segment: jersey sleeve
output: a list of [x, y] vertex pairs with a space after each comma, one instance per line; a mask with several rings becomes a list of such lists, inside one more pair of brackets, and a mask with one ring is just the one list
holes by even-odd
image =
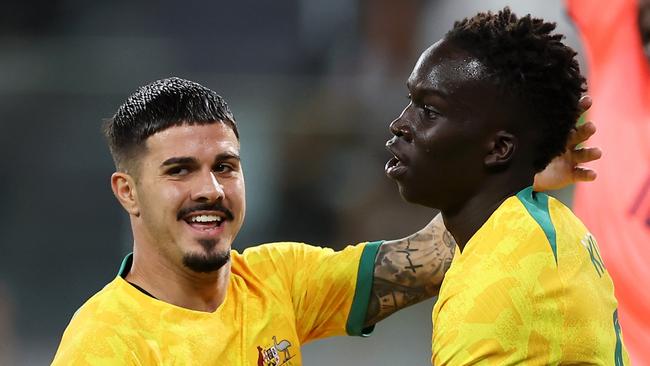
[[282, 283], [289, 295], [295, 316], [298, 335], [302, 342], [337, 335], [365, 335], [372, 329], [364, 329], [363, 325], [369, 303], [374, 271], [374, 261], [381, 242], [370, 242], [347, 247], [340, 251], [298, 243], [276, 243], [250, 248], [258, 252], [263, 251], [268, 258], [267, 266], [271, 263], [276, 276], [282, 279]]

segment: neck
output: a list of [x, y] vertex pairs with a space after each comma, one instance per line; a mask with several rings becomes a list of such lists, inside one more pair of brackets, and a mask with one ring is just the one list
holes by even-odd
[[509, 197], [513, 196], [521, 190], [533, 184], [527, 180], [514, 184], [511, 182], [506, 183], [501, 180], [496, 180], [491, 184], [487, 184], [483, 187], [474, 195], [464, 202], [457, 209], [447, 209], [442, 211], [442, 214], [445, 226], [455, 239], [460, 250], [462, 251], [467, 243], [471, 238], [489, 218], [496, 209]]
[[159, 251], [152, 250], [145, 246], [139, 246], [136, 241], [134, 245], [133, 262], [131, 269], [127, 275], [126, 280], [139, 286], [151, 294], [159, 300], [181, 307], [193, 310], [207, 312], [214, 312], [224, 301], [228, 287], [230, 272], [230, 262], [213, 273], [197, 273], [175, 263], [170, 263], [162, 258]]

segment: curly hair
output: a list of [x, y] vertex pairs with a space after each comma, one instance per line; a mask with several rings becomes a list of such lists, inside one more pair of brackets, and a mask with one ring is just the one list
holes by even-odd
[[152, 135], [173, 126], [188, 125], [201, 125], [217, 123], [224, 123], [230, 127], [239, 139], [239, 135], [234, 117], [223, 98], [213, 91], [197, 83], [176, 77], [172, 77], [153, 82], [141, 87], [120, 106], [114, 116], [104, 122], [103, 131], [108, 142], [112, 157], [118, 170], [125, 170], [137, 152], [142, 151], [145, 147], [144, 141]]
[[523, 113], [525, 129], [534, 131], [535, 143], [534, 169], [538, 171], [543, 170], [552, 159], [564, 152], [568, 136], [580, 113], [578, 102], [585, 89], [585, 78], [581, 75], [575, 51], [561, 42], [564, 36], [553, 32], [557, 25], [531, 16], [518, 17], [506, 7], [495, 14], [491, 12], [483, 13], [456, 22], [451, 30], [446, 34], [445, 39], [464, 50], [484, 64], [488, 70], [488, 77], [507, 98], [514, 101], [515, 111]]

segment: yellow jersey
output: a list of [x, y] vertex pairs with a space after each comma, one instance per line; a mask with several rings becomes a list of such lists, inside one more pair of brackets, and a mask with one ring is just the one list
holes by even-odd
[[241, 254], [231, 251], [232, 267], [225, 301], [213, 313], [190, 310], [160, 301], [142, 292], [124, 279], [130, 268], [132, 256], [127, 256], [117, 277], [89, 300], [76, 312], [66, 329], [52, 365], [221, 365], [294, 366], [302, 364], [300, 348], [303, 343], [320, 338], [344, 334], [363, 335], [363, 324], [370, 296], [374, 267], [374, 261], [380, 242], [373, 242], [350, 246], [339, 252], [297, 243], [273, 243], [247, 249]]
[[530, 187], [505, 200], [468, 242], [461, 253], [458, 248], [443, 282], [433, 314], [432, 364], [437, 365], [556, 365], [560, 364], [629, 365], [629, 359], [622, 339], [612, 281], [604, 265], [595, 240], [578, 218], [560, 202], [542, 193], [535, 193]]

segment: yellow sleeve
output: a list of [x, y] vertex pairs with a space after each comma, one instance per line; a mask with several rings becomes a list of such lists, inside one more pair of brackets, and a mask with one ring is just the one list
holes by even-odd
[[340, 251], [297, 243], [275, 243], [256, 247], [255, 251], [265, 251], [277, 275], [290, 296], [296, 320], [296, 329], [302, 342], [337, 335], [365, 335], [371, 328], [365, 332], [363, 327], [371, 292], [374, 270], [374, 261], [381, 242], [370, 242], [347, 247]]

